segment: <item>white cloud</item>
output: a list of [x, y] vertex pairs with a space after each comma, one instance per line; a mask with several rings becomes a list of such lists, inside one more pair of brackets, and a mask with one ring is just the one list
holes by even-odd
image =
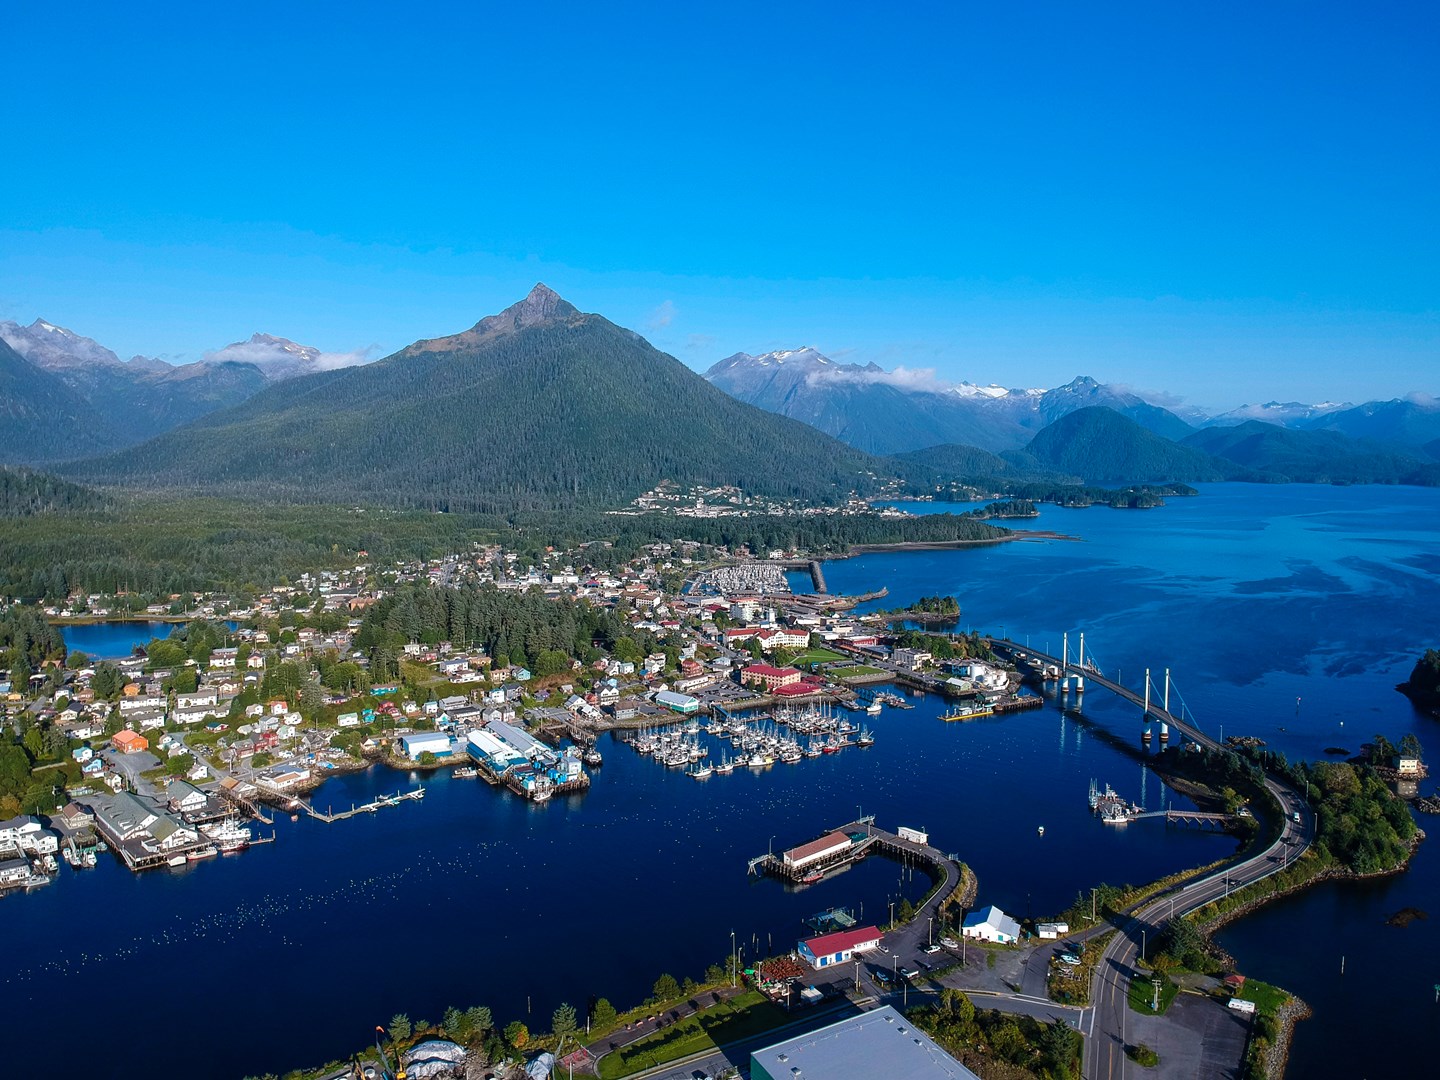
[[280, 339], [240, 342], [204, 354], [204, 361], [211, 363], [231, 362], [252, 364], [271, 376], [317, 371], [324, 371], [360, 365], [368, 362], [378, 347], [372, 345], [362, 349], [345, 352], [328, 352]]
[[844, 383], [854, 385], [888, 385], [907, 392], [940, 393], [952, 388], [954, 384], [940, 378], [933, 368], [908, 368], [901, 365], [890, 371], [872, 367], [862, 368], [851, 367], [847, 368], [833, 367], [814, 371], [807, 376], [807, 382], [814, 386], [823, 383]]
[[664, 329], [670, 326], [678, 314], [678, 309], [672, 300], [667, 299], [652, 311], [647, 323], [648, 328], [653, 332]]

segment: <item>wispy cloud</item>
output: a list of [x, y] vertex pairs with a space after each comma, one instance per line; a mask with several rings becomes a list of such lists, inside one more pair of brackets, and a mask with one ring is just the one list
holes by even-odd
[[812, 372], [806, 377], [809, 384], [888, 385], [907, 392], [919, 392], [940, 393], [952, 388], [954, 384], [939, 377], [933, 368], [909, 368], [901, 365], [890, 371], [886, 371], [877, 367], [833, 367]]
[[378, 347], [374, 345], [347, 352], [327, 352], [282, 340], [238, 342], [204, 354], [204, 360], [211, 363], [230, 362], [251, 364], [270, 374], [285, 370], [308, 371], [324, 371], [361, 365], [369, 361]]
[[648, 320], [647, 325], [652, 332], [661, 330], [669, 327], [677, 316], [678, 310], [672, 300], [667, 299], [652, 311]]

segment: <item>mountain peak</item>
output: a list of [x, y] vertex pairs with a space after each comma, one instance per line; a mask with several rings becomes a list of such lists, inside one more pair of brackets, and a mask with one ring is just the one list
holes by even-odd
[[523, 300], [509, 306], [497, 315], [482, 319], [475, 329], [482, 332], [506, 329], [519, 329], [557, 319], [566, 319], [579, 314], [578, 310], [543, 283], [537, 283]]

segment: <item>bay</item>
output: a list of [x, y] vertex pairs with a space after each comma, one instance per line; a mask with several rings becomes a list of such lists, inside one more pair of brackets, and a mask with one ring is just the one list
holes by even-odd
[[[240, 1077], [345, 1055], [396, 1012], [434, 1020], [446, 1005], [490, 1004], [498, 1018], [546, 1028], [555, 1005], [603, 994], [620, 1006], [642, 1000], [660, 972], [696, 976], [729, 953], [732, 928], [749, 956], [792, 946], [804, 915], [841, 903], [883, 922], [892, 899], [919, 896], [927, 883], [878, 858], [799, 893], [745, 877], [746, 859], [808, 838], [863, 811], [887, 826], [916, 825], [977, 869], [981, 900], [1020, 914], [1054, 912], [1096, 881], [1137, 882], [1224, 856], [1234, 843], [1149, 822], [1109, 830], [1091, 818], [1084, 800], [1091, 776], [1156, 809], [1169, 797], [1136, 757], [1137, 710], [1091, 690], [1078, 720], [1051, 707], [985, 723], [941, 724], [934, 698], [874, 720], [876, 747], [695, 782], [605, 739], [606, 761], [589, 793], [536, 807], [476, 781], [429, 777], [427, 799], [334, 825], [279, 819], [276, 843], [178, 870], [131, 876], [110, 861], [5, 903], [8, 961], [0, 986], [22, 1030], [59, 1030], [76, 996], [125, 999], [166, 1020], [98, 1043], [84, 1058], [93, 1076], [160, 1074]], [[1144, 666], [1172, 668], [1186, 703], [1205, 729], [1255, 733], [1290, 755], [1313, 756], [1338, 740], [1352, 750], [1376, 731], [1434, 742], [1436, 726], [1393, 690], [1434, 628], [1440, 548], [1440, 493], [1404, 488], [1218, 487], [1151, 512], [1046, 509], [1036, 526], [1082, 537], [1080, 542], [1020, 542], [959, 551], [888, 553], [826, 563], [830, 588], [853, 593], [887, 585], [889, 607], [932, 593], [956, 593], [966, 624], [1059, 649], [1060, 633], [1082, 631], [1103, 668], [1138, 686]], [[1431, 878], [1436, 861], [1423, 846], [1411, 875], [1375, 886], [1325, 886], [1233, 928], [1223, 938], [1248, 972], [1314, 998], [1318, 1018], [1299, 1027], [1295, 1062], [1328, 1061], [1354, 1000], [1322, 995], [1336, 946], [1362, 952], [1387, 932], [1382, 917]], [[1416, 1068], [1430, 1005], [1373, 977], [1366, 982], [1396, 1017], [1367, 1058], [1370, 1075]], [[376, 768], [330, 781], [314, 799], [339, 808], [422, 780]], [[1434, 919], [1396, 931], [1414, 974], [1440, 969]], [[23, 1071], [55, 1064], [43, 1040], [23, 1040], [13, 1050]]]

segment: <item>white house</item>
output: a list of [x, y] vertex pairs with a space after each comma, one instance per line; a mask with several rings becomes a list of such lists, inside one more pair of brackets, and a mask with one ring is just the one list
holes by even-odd
[[984, 941], [1005, 944], [1017, 942], [1021, 931], [1018, 922], [993, 905], [987, 908], [974, 912], [963, 921], [962, 932], [964, 937]]

